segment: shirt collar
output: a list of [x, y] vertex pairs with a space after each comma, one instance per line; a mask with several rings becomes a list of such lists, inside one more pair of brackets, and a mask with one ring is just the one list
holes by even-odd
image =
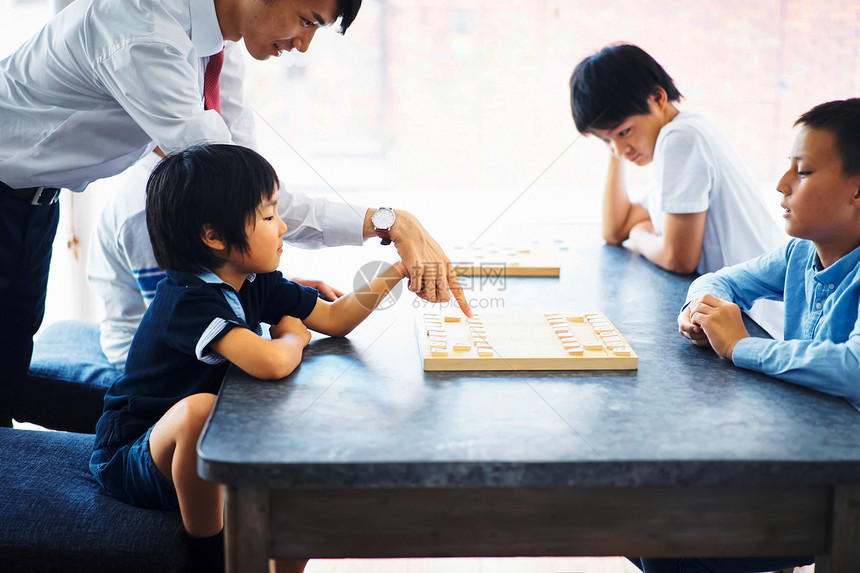
[[816, 251], [814, 256], [815, 274], [816, 279], [824, 283], [833, 284], [840, 284], [851, 272], [855, 271], [860, 263], [860, 247], [857, 247], [824, 270], [820, 270], [820, 260]]
[[818, 251], [814, 251], [813, 262], [813, 268], [816, 273], [820, 272], [824, 270], [823, 264], [817, 252]]
[[[230, 286], [221, 279], [213, 272], [209, 271], [202, 273], [195, 273], [179, 271], [166, 271], [166, 273], [173, 282], [180, 285], [190, 285], [195, 284], [198, 280], [210, 284]], [[247, 282], [253, 282], [257, 275], [252, 273], [247, 276]]]
[[189, 0], [190, 4], [191, 28], [191, 40], [200, 57], [208, 57], [220, 52], [224, 46], [224, 41], [216, 14], [213, 0]]
[[[209, 271], [210, 272], [200, 273], [196, 275], [199, 279], [207, 283], [212, 284], [219, 284], [229, 286], [228, 284], [219, 277], [213, 272]], [[249, 282], [253, 282], [256, 277], [256, 273], [250, 273], [246, 279]]]

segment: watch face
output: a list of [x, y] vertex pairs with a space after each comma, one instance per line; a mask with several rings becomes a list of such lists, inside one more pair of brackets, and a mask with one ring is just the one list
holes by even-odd
[[389, 229], [395, 221], [395, 214], [391, 209], [385, 208], [380, 208], [375, 212], [371, 218], [371, 220], [375, 228], [385, 229]]

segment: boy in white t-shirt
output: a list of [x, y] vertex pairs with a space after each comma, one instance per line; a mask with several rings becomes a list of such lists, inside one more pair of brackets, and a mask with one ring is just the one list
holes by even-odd
[[[603, 236], [608, 243], [620, 244], [628, 239], [631, 247], [662, 268], [681, 274], [713, 272], [725, 266], [739, 263], [773, 250], [785, 243], [786, 238], [773, 218], [769, 214], [761, 196], [739, 157], [725, 138], [698, 114], [679, 111], [675, 105], [682, 97], [671, 78], [651, 56], [637, 46], [623, 44], [606, 47], [577, 64], [570, 81], [572, 115], [578, 131], [585, 135], [596, 135], [610, 147], [609, 171], [603, 197]], [[655, 178], [654, 184], [643, 205], [630, 200], [624, 181], [622, 158], [642, 167], [653, 162]], [[782, 334], [782, 308], [754, 309], [750, 314], [774, 336]]]

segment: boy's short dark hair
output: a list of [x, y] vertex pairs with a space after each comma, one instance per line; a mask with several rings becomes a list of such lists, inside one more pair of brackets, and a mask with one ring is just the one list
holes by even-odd
[[836, 150], [842, 161], [842, 171], [844, 176], [853, 176], [860, 175], [860, 97], [850, 99], [833, 101], [817, 105], [799, 117], [794, 125], [803, 125], [810, 128], [829, 131], [834, 135]]
[[224, 144], [209, 144], [192, 147], [164, 158], [154, 169], [147, 182], [146, 219], [150, 239], [157, 262], [162, 269], [198, 273], [219, 268], [226, 262], [203, 242], [204, 226], [208, 224], [229, 249], [247, 253], [246, 223], [255, 220], [257, 209], [261, 202], [271, 197], [279, 183], [275, 170], [264, 158], [252, 150], [240, 146]]
[[679, 101], [682, 96], [667, 73], [652, 57], [639, 47], [629, 44], [619, 44], [605, 47], [595, 54], [581, 61], [575, 68], [570, 79], [571, 109], [576, 128], [581, 133], [586, 134], [595, 129], [612, 129], [631, 116], [650, 113], [649, 98], [657, 93], [659, 87], [666, 91], [669, 101]]

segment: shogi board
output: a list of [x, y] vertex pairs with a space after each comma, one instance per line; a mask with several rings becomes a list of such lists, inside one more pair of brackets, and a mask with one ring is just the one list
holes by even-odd
[[418, 341], [425, 371], [512, 370], [634, 370], [638, 368], [638, 357], [621, 334], [603, 314], [527, 313], [501, 312], [497, 313], [484, 313], [468, 319], [461, 315], [437, 313], [425, 313], [418, 316], [416, 321]]
[[514, 246], [509, 246], [494, 244], [474, 245], [470, 247], [455, 246], [446, 252], [454, 266], [455, 273], [462, 276], [497, 276], [520, 277], [560, 277], [560, 267], [555, 255], [544, 245], [536, 241]]

